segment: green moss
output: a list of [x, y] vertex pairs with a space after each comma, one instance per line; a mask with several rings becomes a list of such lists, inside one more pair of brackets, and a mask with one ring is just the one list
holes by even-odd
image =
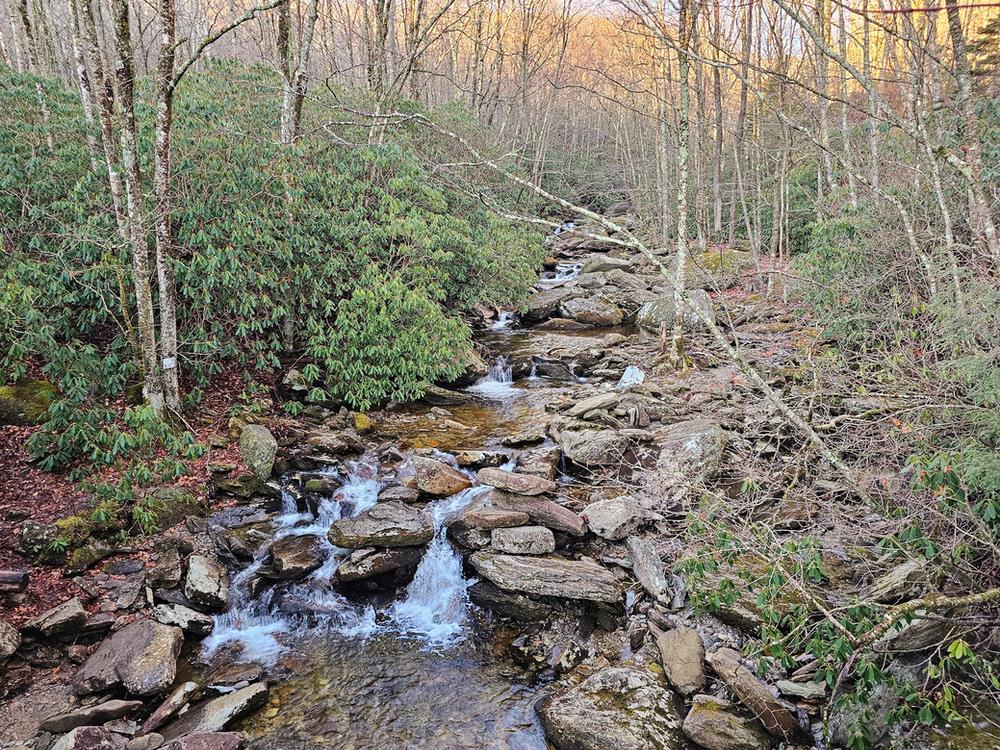
[[204, 506], [196, 495], [182, 488], [176, 487], [165, 487], [156, 489], [147, 499], [147, 504], [153, 511], [155, 515], [155, 526], [160, 529], [165, 529], [175, 525], [190, 515], [198, 515], [203, 512]]
[[7, 386], [0, 386], [0, 424], [13, 424], [17, 425], [36, 424], [42, 421], [49, 407], [57, 397], [57, 391], [49, 382], [40, 380], [30, 380]]

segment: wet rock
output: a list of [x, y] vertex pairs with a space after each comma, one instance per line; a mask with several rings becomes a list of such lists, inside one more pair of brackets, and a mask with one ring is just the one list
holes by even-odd
[[128, 693], [138, 696], [154, 695], [163, 691], [173, 683], [176, 673], [176, 662], [184, 636], [180, 628], [163, 625], [152, 620], [142, 619], [131, 624], [113, 634], [103, 642], [74, 677], [73, 686], [76, 693], [82, 695], [110, 689], [122, 685]]
[[447, 532], [449, 538], [461, 547], [466, 549], [477, 550], [486, 549], [491, 545], [492, 539], [491, 532], [487, 530], [474, 528], [467, 528], [451, 526]]
[[460, 466], [466, 468], [473, 468], [477, 469], [489, 467], [498, 467], [508, 462], [510, 458], [508, 454], [500, 451], [461, 451], [455, 455], [456, 463]]
[[420, 497], [419, 491], [415, 488], [406, 487], [401, 485], [394, 485], [386, 488], [380, 492], [379, 497], [380, 502], [396, 501], [406, 503], [412, 503], [418, 501]]
[[203, 636], [209, 634], [215, 625], [212, 617], [180, 604], [158, 604], [152, 609], [153, 618], [162, 624], [180, 627], [184, 632], [197, 636]]
[[157, 729], [176, 715], [184, 708], [200, 689], [198, 684], [192, 681], [187, 681], [175, 687], [146, 720], [139, 731], [143, 734], [147, 734]]
[[476, 529], [490, 531], [494, 529], [506, 528], [527, 525], [530, 519], [529, 515], [522, 511], [495, 509], [479, 507], [471, 507], [464, 512], [451, 524], [451, 528], [466, 529]]
[[490, 485], [498, 489], [516, 494], [532, 496], [554, 492], [557, 486], [554, 482], [534, 475], [504, 471], [493, 468], [484, 468], [477, 473], [480, 483]]
[[484, 552], [476, 552], [470, 557], [470, 562], [480, 575], [502, 589], [537, 595], [611, 603], [620, 602], [621, 594], [616, 578], [611, 572], [589, 559], [571, 560], [555, 557], [532, 557]]
[[336, 571], [337, 580], [344, 583], [363, 580], [395, 570], [418, 565], [424, 551], [422, 547], [398, 547], [391, 549], [381, 549], [369, 548], [357, 549], [341, 562]]
[[30, 631], [36, 632], [46, 636], [55, 636], [73, 632], [85, 623], [87, 617], [87, 613], [79, 599], [75, 597], [26, 622], [24, 628]]
[[4, 621], [0, 620], [0, 666], [8, 658], [13, 655], [21, 643], [22, 638], [19, 631]]
[[826, 695], [826, 684], [821, 682], [795, 682], [788, 680], [777, 680], [775, 685], [780, 693], [787, 697], [813, 702], [822, 701]]
[[500, 442], [503, 446], [514, 448], [521, 448], [539, 444], [545, 442], [545, 435], [537, 432], [525, 432], [503, 437]]
[[320, 430], [311, 433], [306, 437], [305, 444], [316, 452], [330, 456], [337, 456], [357, 452], [361, 450], [363, 446], [357, 436], [344, 432], [337, 432], [330, 430]]
[[277, 443], [273, 435], [265, 426], [257, 424], [249, 424], [244, 426], [240, 434], [240, 452], [243, 462], [253, 473], [257, 478], [263, 481], [269, 478], [271, 474], [277, 450]]
[[670, 601], [671, 595], [667, 574], [660, 557], [654, 546], [649, 540], [636, 536], [627, 538], [626, 544], [633, 566], [633, 573], [642, 586], [644, 590], [657, 600], [666, 603]]
[[98, 704], [76, 708], [65, 712], [49, 716], [41, 721], [38, 730], [53, 733], [61, 733], [68, 732], [77, 727], [99, 725], [138, 712], [144, 705], [142, 701], [109, 700]]
[[665, 675], [671, 686], [682, 695], [687, 697], [704, 689], [706, 682], [704, 664], [705, 652], [701, 637], [695, 629], [684, 627], [680, 627], [657, 634], [656, 641]]
[[229, 582], [228, 573], [224, 566], [216, 559], [203, 555], [196, 554], [189, 557], [188, 568], [184, 586], [184, 596], [196, 606], [201, 607], [211, 612], [221, 612], [227, 608], [229, 593]]
[[190, 709], [178, 719], [171, 723], [160, 732], [167, 741], [195, 733], [219, 732], [235, 720], [265, 704], [267, 700], [268, 690], [266, 683], [260, 682], [202, 703]]
[[527, 309], [521, 313], [521, 320], [523, 324], [528, 325], [535, 324], [553, 316], [564, 301], [570, 298], [574, 294], [571, 290], [556, 288], [549, 290], [541, 291], [530, 296], [526, 303]]
[[501, 616], [523, 621], [543, 621], [550, 617], [553, 610], [550, 606], [517, 592], [506, 591], [487, 581], [480, 580], [469, 587], [468, 592], [471, 601], [479, 606], [490, 610]]
[[651, 519], [651, 515], [640, 506], [633, 498], [626, 496], [602, 499], [588, 505], [581, 514], [591, 531], [602, 538], [614, 541], [618, 541], [634, 533]]
[[550, 554], [555, 551], [555, 539], [551, 530], [543, 526], [523, 526], [511, 528], [496, 528], [491, 533], [491, 547], [500, 552], [523, 555], [533, 555]]
[[769, 737], [754, 721], [739, 714], [728, 701], [710, 695], [698, 695], [693, 698], [692, 706], [682, 726], [682, 730], [687, 737], [705, 750], [767, 750], [772, 746]]
[[304, 492], [320, 495], [326, 497], [333, 495], [340, 487], [339, 483], [334, 479], [327, 477], [310, 477], [304, 481], [302, 488]]
[[299, 580], [320, 567], [324, 560], [325, 554], [321, 538], [317, 535], [308, 535], [304, 534], [284, 536], [271, 544], [270, 551], [274, 576], [281, 580]]
[[584, 466], [601, 466], [618, 465], [631, 442], [628, 436], [618, 431], [607, 429], [583, 429], [581, 430], [564, 430], [560, 432], [558, 440], [564, 455], [575, 463]]
[[412, 462], [415, 474], [415, 481], [417, 489], [426, 494], [434, 496], [449, 496], [455, 494], [472, 486], [472, 482], [465, 474], [446, 463], [438, 460], [422, 456], [413, 456]]
[[565, 301], [561, 306], [561, 312], [567, 317], [578, 322], [601, 327], [620, 325], [623, 319], [622, 309], [601, 295], [594, 295], [585, 297], [576, 297]]
[[571, 382], [577, 382], [579, 379], [574, 370], [572, 365], [561, 360], [557, 359], [538, 356], [532, 356], [532, 367], [536, 376], [556, 380]]
[[546, 698], [538, 705], [538, 712], [547, 736], [559, 750], [681, 750], [685, 745], [676, 697], [659, 682], [654, 673], [632, 666], [605, 668], [566, 691]]
[[124, 750], [127, 741], [124, 737], [100, 726], [82, 726], [74, 729], [62, 737], [52, 746], [51, 750]]
[[401, 547], [423, 545], [433, 538], [433, 525], [429, 517], [422, 511], [398, 502], [386, 502], [377, 504], [369, 510], [354, 517], [337, 521], [330, 528], [329, 541], [336, 546], [351, 549], [357, 549], [369, 547]]
[[470, 397], [465, 393], [458, 391], [452, 390], [432, 384], [427, 386], [420, 400], [426, 403], [437, 406], [448, 406], [464, 404], [470, 401]]
[[572, 511], [553, 501], [533, 496], [518, 495], [497, 490], [489, 492], [488, 501], [494, 507], [499, 509], [526, 513], [534, 524], [545, 526], [555, 531], [561, 531], [574, 536], [582, 536], [587, 532], [583, 519]]
[[0, 425], [28, 425], [40, 423], [52, 402], [58, 397], [58, 392], [51, 384], [43, 380], [23, 380], [15, 384], [0, 386]]
[[[636, 324], [644, 328], [655, 331], [659, 331], [664, 323], [671, 325], [675, 317], [674, 306], [674, 291], [669, 291], [647, 302], [640, 307], [636, 315]], [[687, 292], [691, 302], [700, 315], [696, 313], [686, 304], [683, 308], [683, 318], [685, 326], [691, 329], [702, 329], [706, 327], [702, 316], [714, 322], [715, 318], [711, 301], [706, 291], [702, 289], [694, 289]]]
[[237, 732], [203, 732], [188, 735], [168, 743], [164, 746], [163, 750], [239, 750], [243, 745], [243, 735]]
[[732, 649], [722, 648], [708, 656], [708, 661], [715, 673], [726, 686], [758, 719], [767, 731], [790, 742], [802, 742], [811, 743], [811, 736], [800, 724], [795, 708], [792, 704], [775, 697], [768, 686], [742, 665], [740, 654]]
[[914, 598], [923, 594], [929, 587], [927, 572], [927, 563], [923, 560], [910, 560], [895, 567], [871, 583], [865, 593], [865, 598], [875, 602], [884, 603], [893, 603]]

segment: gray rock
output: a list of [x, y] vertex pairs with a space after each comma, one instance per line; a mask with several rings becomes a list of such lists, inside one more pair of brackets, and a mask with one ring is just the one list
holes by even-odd
[[544, 445], [523, 451], [518, 455], [517, 462], [518, 473], [538, 476], [553, 481], [558, 475], [558, 468], [562, 453], [558, 445]]
[[611, 603], [618, 603], [622, 597], [616, 578], [610, 571], [589, 559], [569, 560], [557, 557], [533, 557], [482, 552], [476, 552], [470, 557], [470, 562], [479, 574], [502, 589], [536, 595]]
[[163, 745], [164, 741], [162, 736], [156, 733], [149, 734], [136, 737], [128, 741], [126, 745], [126, 750], [157, 750]]
[[52, 746], [51, 750], [124, 750], [127, 740], [122, 736], [102, 727], [94, 726], [82, 726], [74, 729], [63, 736]]
[[462, 467], [469, 468], [473, 468], [498, 467], [506, 463], [510, 460], [510, 455], [501, 451], [476, 451], [470, 450], [456, 453], [455, 458], [457, 464]]
[[651, 519], [651, 515], [646, 511], [631, 497], [623, 496], [599, 500], [588, 505], [581, 514], [591, 531], [602, 538], [617, 542], [634, 533]]
[[40, 633], [46, 636], [54, 636], [66, 634], [74, 631], [84, 624], [87, 618], [87, 613], [79, 599], [75, 597], [45, 612], [39, 616], [26, 622], [24, 626], [26, 630]]
[[434, 535], [433, 525], [426, 513], [400, 502], [386, 502], [378, 504], [355, 517], [337, 521], [330, 528], [329, 541], [336, 546], [353, 549], [372, 547], [395, 547], [416, 546], [429, 542]]
[[714, 672], [738, 700], [755, 715], [767, 731], [790, 742], [800, 742], [811, 743], [811, 736], [799, 721], [795, 707], [791, 704], [774, 696], [770, 688], [742, 665], [740, 653], [728, 648], [721, 648], [707, 657]]
[[268, 688], [266, 683], [260, 682], [210, 700], [193, 707], [178, 719], [167, 726], [160, 732], [167, 742], [193, 733], [219, 732], [235, 720], [265, 704], [268, 696]]
[[657, 634], [656, 641], [665, 675], [670, 685], [683, 696], [687, 697], [704, 689], [706, 682], [704, 666], [705, 651], [701, 637], [696, 630], [685, 627], [679, 627], [675, 629]]
[[590, 257], [584, 264], [581, 269], [581, 275], [591, 273], [597, 273], [610, 271], [618, 269], [624, 270], [632, 267], [632, 261], [628, 259], [617, 258], [603, 254], [598, 254]]
[[706, 750], [767, 750], [772, 746], [769, 737], [754, 721], [737, 713], [728, 701], [710, 695], [698, 695], [693, 698], [692, 706], [682, 726], [682, 730], [687, 737]]
[[777, 680], [775, 685], [780, 693], [784, 696], [814, 702], [823, 700], [826, 695], [826, 684], [821, 682], [795, 682], [788, 680]]
[[20, 645], [22, 639], [19, 631], [4, 621], [0, 620], [0, 665], [14, 653]]
[[553, 501], [537, 497], [519, 495], [495, 490], [489, 493], [488, 502], [498, 509], [512, 511], [519, 511], [527, 514], [532, 523], [544, 526], [556, 531], [561, 531], [574, 536], [583, 536], [586, 532], [586, 527], [582, 518], [572, 511]]
[[339, 565], [336, 572], [337, 580], [344, 583], [363, 580], [395, 570], [408, 567], [415, 566], [419, 563], [424, 551], [423, 547], [399, 547], [390, 549], [365, 548], [353, 550]]
[[380, 502], [399, 501], [397, 502], [410, 503], [417, 502], [420, 498], [419, 490], [401, 485], [394, 485], [386, 488], [380, 492], [378, 498]]
[[616, 406], [621, 399], [621, 394], [611, 391], [610, 392], [600, 393], [577, 402], [565, 412], [567, 416], [585, 418], [588, 413], [598, 411], [610, 409]]
[[676, 698], [657, 678], [654, 673], [634, 667], [619, 666], [603, 669], [566, 691], [543, 699], [538, 706], [538, 712], [547, 736], [559, 750], [681, 750], [686, 744], [681, 729], [680, 713]]
[[141, 709], [144, 705], [142, 701], [109, 700], [95, 705], [78, 707], [62, 713], [51, 715], [41, 721], [38, 730], [53, 733], [61, 733], [68, 732], [78, 727], [99, 725], [134, 713]]
[[471, 507], [465, 511], [451, 524], [450, 528], [465, 529], [476, 529], [489, 531], [500, 528], [506, 528], [527, 525], [530, 519], [529, 515], [522, 511], [498, 509], [479, 507]]
[[179, 627], [185, 632], [198, 636], [204, 636], [211, 632], [214, 626], [214, 622], [211, 616], [197, 611], [180, 604], [158, 604], [153, 609], [153, 618], [165, 625], [171, 625]]
[[263, 481], [270, 477], [277, 451], [277, 443], [273, 435], [265, 426], [256, 424], [249, 424], [242, 428], [240, 436], [240, 452], [243, 462], [253, 473], [257, 478]]
[[584, 429], [580, 430], [564, 430], [560, 432], [558, 440], [564, 455], [575, 463], [584, 466], [606, 466], [619, 464], [632, 441], [627, 435], [612, 429]]
[[516, 592], [506, 591], [487, 581], [481, 580], [469, 587], [468, 592], [471, 601], [477, 605], [495, 612], [501, 616], [523, 621], [543, 621], [551, 616], [553, 609], [549, 605], [535, 600], [524, 594]]
[[271, 544], [270, 551], [273, 573], [280, 580], [299, 580], [320, 567], [325, 559], [325, 552], [321, 537], [309, 534], [284, 536]]
[[875, 580], [869, 585], [865, 593], [865, 598], [875, 602], [884, 603], [892, 603], [910, 599], [920, 596], [929, 588], [926, 560], [913, 559], [900, 564]]
[[187, 681], [176, 686], [145, 721], [140, 730], [142, 734], [153, 732], [180, 712], [200, 689], [199, 685], [192, 681]]
[[522, 526], [511, 528], [498, 528], [493, 530], [491, 534], [491, 545], [493, 549], [503, 553], [532, 555], [549, 554], [555, 551], [555, 539], [551, 530], [543, 526]]
[[167, 689], [174, 681], [176, 674], [176, 661], [184, 638], [180, 628], [164, 625], [145, 618], [128, 625], [105, 639], [74, 677], [73, 686], [76, 693], [82, 695], [111, 689], [121, 685], [130, 694], [138, 696], [155, 695]]
[[882, 741], [888, 732], [892, 713], [899, 705], [899, 698], [892, 686], [887, 683], [881, 683], [875, 687], [863, 702], [851, 702], [841, 705], [835, 705], [829, 715], [829, 727], [832, 747], [849, 747], [857, 744], [858, 735], [868, 740], [867, 746], [876, 747], [885, 747]]
[[564, 301], [573, 295], [573, 291], [561, 288], [555, 288], [550, 290], [542, 291], [531, 295], [526, 302], [527, 308], [520, 316], [523, 324], [528, 325], [540, 322], [554, 315]]
[[471, 480], [462, 472], [446, 463], [435, 459], [422, 456], [413, 456], [412, 463], [415, 474], [416, 487], [423, 493], [434, 496], [449, 496], [455, 494], [472, 486]]
[[204, 555], [195, 554], [190, 556], [188, 563], [188, 569], [184, 586], [184, 594], [191, 603], [212, 612], [220, 612], [225, 610], [228, 604], [229, 592], [229, 579], [227, 570], [218, 560]]
[[498, 489], [516, 494], [533, 496], [555, 492], [557, 486], [555, 482], [533, 475], [505, 471], [494, 468], [483, 468], [477, 474], [480, 483], [490, 485]]
[[561, 304], [561, 312], [566, 317], [584, 324], [602, 327], [620, 325], [624, 317], [621, 309], [612, 302], [599, 294], [590, 296], [570, 298]]
[[700, 418], [677, 423], [656, 433], [654, 438], [661, 448], [654, 471], [647, 473], [646, 486], [651, 496], [663, 498], [666, 503], [715, 475], [719, 470], [727, 440], [727, 433], [715, 422]]
[[666, 603], [670, 602], [671, 594], [667, 574], [660, 557], [652, 543], [646, 539], [635, 536], [627, 538], [626, 545], [633, 564], [633, 573], [642, 586], [644, 590], [657, 600]]
[[[669, 291], [652, 300], [647, 302], [640, 307], [636, 315], [636, 324], [644, 328], [656, 331], [660, 330], [663, 323], [671, 326], [675, 318], [674, 305], [674, 291]], [[683, 315], [684, 325], [691, 329], [702, 329], [706, 327], [702, 317], [703, 316], [714, 322], [715, 318], [712, 304], [707, 292], [701, 288], [686, 291], [694, 307], [701, 315], [693, 311], [689, 306], [685, 305], [683, 309]]]

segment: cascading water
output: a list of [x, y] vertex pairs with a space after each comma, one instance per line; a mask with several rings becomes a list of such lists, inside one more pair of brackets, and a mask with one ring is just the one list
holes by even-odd
[[558, 263], [554, 272], [548, 272], [542, 275], [537, 285], [544, 289], [549, 289], [560, 285], [577, 278], [580, 274], [582, 267], [582, 263]]
[[498, 318], [490, 328], [494, 331], [506, 331], [510, 330], [511, 326], [514, 322], [516, 318], [516, 314], [514, 312], [506, 311], [501, 311], [498, 316]]
[[468, 391], [491, 398], [507, 399], [517, 395], [517, 390], [513, 384], [513, 372], [512, 367], [506, 357], [500, 356], [489, 370], [487, 375], [474, 385], [469, 387]]
[[425, 553], [407, 590], [406, 597], [392, 606], [388, 614], [402, 632], [422, 638], [430, 648], [447, 647], [463, 639], [468, 604], [467, 589], [469, 583], [463, 576], [461, 556], [447, 539], [447, 521], [485, 492], [490, 491], [490, 486], [477, 486], [429, 505], [426, 511], [431, 515], [435, 532], [433, 540]]

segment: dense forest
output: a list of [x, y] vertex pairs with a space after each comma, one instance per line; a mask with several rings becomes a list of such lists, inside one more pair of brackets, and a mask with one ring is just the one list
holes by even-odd
[[775, 747], [991, 748], [1000, 736], [1000, 4], [811, 0], [264, 0], [0, 0], [0, 717], [0, 744], [21, 749], [361, 747], [764, 750]]

